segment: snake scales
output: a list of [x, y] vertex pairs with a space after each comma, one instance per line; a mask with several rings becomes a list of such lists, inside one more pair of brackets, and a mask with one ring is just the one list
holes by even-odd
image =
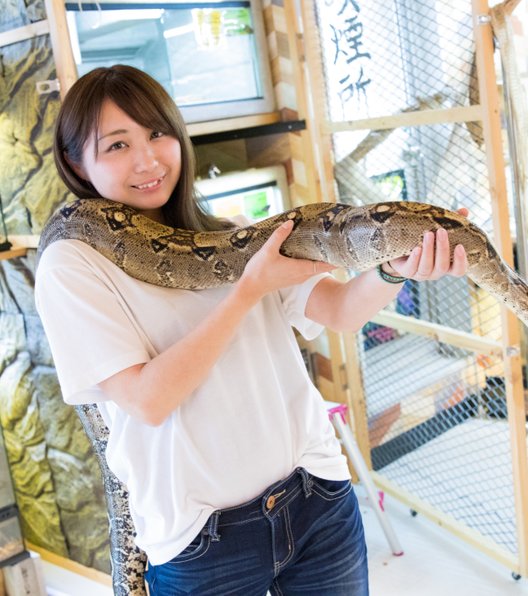
[[41, 236], [39, 256], [51, 242], [63, 239], [75, 239], [87, 243], [133, 277], [152, 284], [193, 290], [214, 287], [234, 282], [240, 277], [248, 260], [265, 242], [278, 225], [288, 219], [294, 219], [294, 229], [280, 250], [287, 256], [323, 261], [358, 271], [368, 270], [382, 262], [406, 255], [420, 242], [424, 232], [442, 227], [447, 230], [451, 245], [462, 244], [466, 250], [469, 264], [468, 275], [473, 281], [511, 309], [524, 323], [528, 325], [528, 286], [500, 257], [483, 231], [458, 213], [424, 203], [402, 202], [377, 203], [361, 207], [330, 203], [310, 204], [296, 208], [246, 227], [216, 232], [198, 232], [168, 227], [144, 217], [131, 207], [104, 199], [80, 199], [61, 208], [49, 220]]

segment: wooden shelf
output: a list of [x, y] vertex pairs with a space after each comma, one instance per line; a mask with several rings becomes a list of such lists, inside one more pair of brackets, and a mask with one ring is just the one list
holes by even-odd
[[291, 120], [244, 128], [228, 130], [214, 133], [209, 133], [200, 135], [192, 136], [191, 139], [194, 146], [240, 139], [246, 139], [260, 136], [264, 136], [274, 134], [282, 134], [306, 129], [306, 124], [305, 120]]
[[13, 245], [7, 250], [0, 250], [0, 260], [6, 260], [14, 258], [26, 256], [29, 249], [37, 249], [39, 244], [40, 236], [36, 234], [24, 235], [10, 234], [7, 243]]
[[0, 260], [5, 260], [14, 258], [24, 256], [27, 254], [27, 250], [29, 250], [25, 247], [21, 247], [17, 248], [12, 248], [12, 249], [0, 252]]
[[193, 137], [212, 134], [227, 131], [236, 130], [265, 125], [280, 122], [280, 112], [272, 112], [270, 113], [223, 119], [211, 121], [195, 123], [188, 123], [186, 126], [188, 134]]

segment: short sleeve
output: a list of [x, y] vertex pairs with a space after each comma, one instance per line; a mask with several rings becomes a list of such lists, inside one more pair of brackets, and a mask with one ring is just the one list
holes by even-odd
[[127, 311], [126, 304], [112, 286], [112, 282], [87, 259], [84, 253], [68, 241], [60, 241], [53, 244], [44, 251], [37, 270], [35, 289], [36, 306], [48, 339], [65, 401], [70, 404], [90, 403], [107, 400], [97, 384], [116, 373], [135, 364], [146, 362], [152, 358], [131, 313]]
[[323, 279], [331, 275], [327, 273], [323, 273], [312, 277], [302, 284], [290, 287], [280, 290], [280, 294], [287, 317], [289, 321], [303, 336], [306, 340], [311, 340], [318, 336], [324, 328], [324, 326], [306, 317], [305, 312], [308, 299], [315, 286]]

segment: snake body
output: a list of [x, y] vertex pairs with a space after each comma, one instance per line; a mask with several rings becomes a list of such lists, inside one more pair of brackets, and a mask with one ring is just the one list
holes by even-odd
[[316, 203], [298, 207], [248, 226], [213, 232], [198, 232], [168, 227], [147, 218], [131, 207], [104, 199], [79, 199], [61, 208], [50, 218], [41, 235], [39, 254], [52, 242], [63, 239], [73, 239], [87, 243], [130, 275], [142, 281], [161, 286], [194, 290], [216, 287], [235, 282], [241, 275], [248, 261], [262, 246], [279, 225], [290, 218], [294, 221], [293, 230], [280, 249], [285, 256], [323, 261], [357, 271], [365, 271], [385, 261], [408, 255], [421, 240], [425, 232], [443, 228], [448, 232], [451, 248], [461, 243], [467, 251], [469, 277], [515, 313], [524, 323], [528, 325], [528, 285], [497, 253], [484, 231], [459, 214], [430, 204], [409, 202], [384, 202], [360, 206], [331, 203]]

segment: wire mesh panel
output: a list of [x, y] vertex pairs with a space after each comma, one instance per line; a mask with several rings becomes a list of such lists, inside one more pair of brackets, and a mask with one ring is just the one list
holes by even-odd
[[[468, 207], [471, 219], [492, 237], [492, 215], [481, 123], [445, 118], [446, 113], [478, 104], [471, 3], [454, 0], [419, 1], [405, 0], [317, 0], [315, 12], [326, 88], [327, 120], [332, 123], [360, 121], [360, 125], [332, 134], [338, 201], [357, 205], [387, 200], [422, 201], [453, 209]], [[515, 554], [517, 550], [515, 506], [503, 363], [501, 358], [371, 322], [359, 334], [361, 368], [363, 374], [373, 468], [396, 485]], [[467, 279], [448, 278], [429, 283], [407, 281], [389, 310], [430, 323], [496, 339], [501, 337], [500, 309], [496, 301]], [[406, 125], [405, 114], [417, 114], [414, 125]], [[420, 125], [420, 113], [428, 112], [427, 124]]]

